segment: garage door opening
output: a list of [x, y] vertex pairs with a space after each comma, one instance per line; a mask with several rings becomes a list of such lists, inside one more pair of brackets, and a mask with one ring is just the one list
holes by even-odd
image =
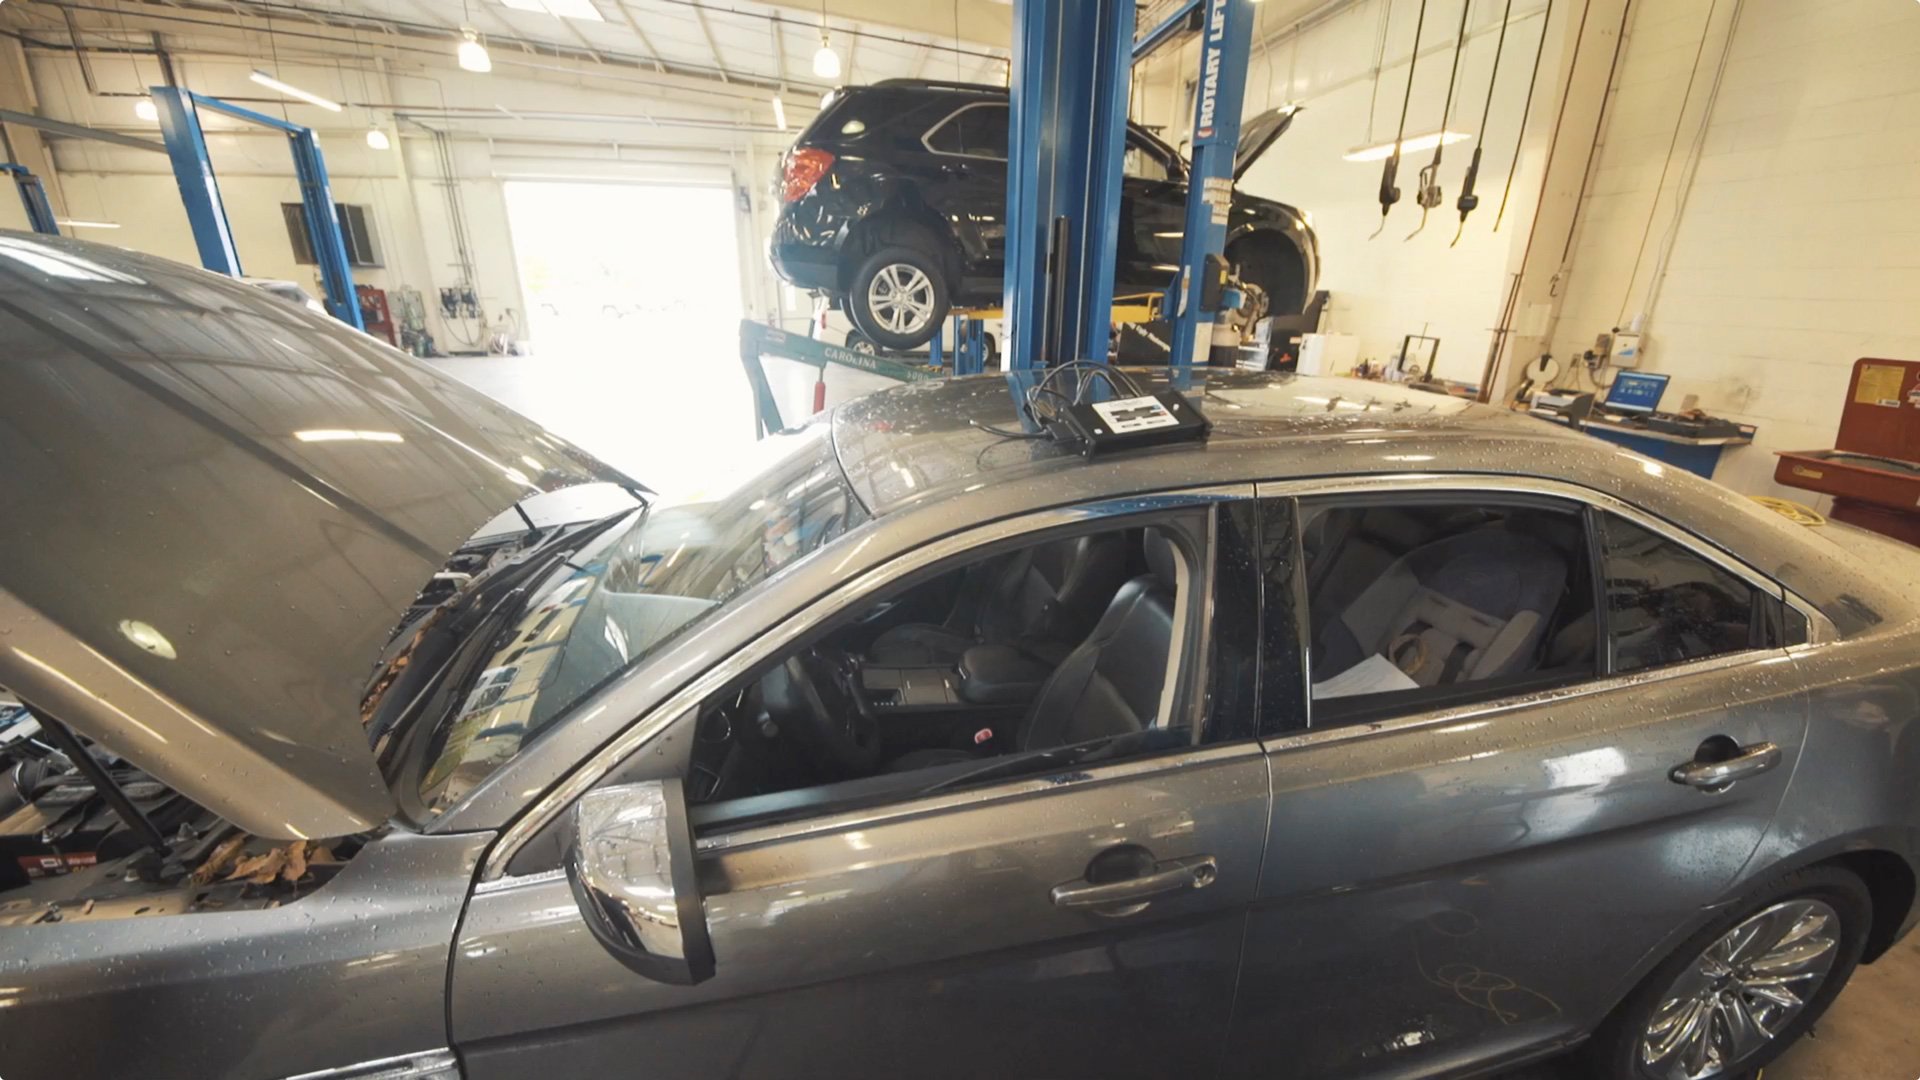
[[[514, 386], [500, 395], [660, 491], [685, 487], [715, 461], [751, 442], [751, 401], [738, 358], [738, 327], [743, 308], [733, 193], [727, 187], [549, 181], [508, 181], [503, 189], [534, 356], [514, 364]], [[689, 445], [711, 451], [705, 456], [686, 453]]]

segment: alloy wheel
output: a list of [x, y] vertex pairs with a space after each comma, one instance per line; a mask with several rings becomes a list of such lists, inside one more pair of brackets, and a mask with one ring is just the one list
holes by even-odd
[[1703, 1080], [1733, 1071], [1773, 1042], [1803, 1010], [1825, 982], [1840, 953], [1841, 925], [1835, 909], [1820, 900], [1804, 898], [1776, 903], [1738, 924], [1710, 945], [1661, 997], [1640, 1043], [1640, 1059], [1647, 1072], [1666, 1080]]
[[893, 334], [916, 335], [931, 323], [935, 306], [935, 293], [933, 281], [926, 272], [909, 263], [891, 263], [881, 267], [873, 276], [867, 289], [867, 306], [882, 329]]

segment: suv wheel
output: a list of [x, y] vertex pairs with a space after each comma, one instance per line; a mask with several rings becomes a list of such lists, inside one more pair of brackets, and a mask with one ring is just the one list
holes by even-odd
[[949, 295], [938, 257], [922, 249], [908, 246], [888, 246], [871, 254], [857, 267], [852, 277], [844, 308], [852, 324], [871, 341], [885, 350], [904, 351], [926, 344], [942, 324], [950, 309]]
[[1858, 963], [1871, 918], [1871, 896], [1857, 875], [1837, 867], [1818, 867], [1789, 874], [1758, 892], [1684, 944], [1648, 976], [1584, 1049], [1588, 1067], [1596, 1077], [1642, 1080], [1703, 1080], [1752, 1074], [1777, 1058], [1814, 1024], [1846, 984]]

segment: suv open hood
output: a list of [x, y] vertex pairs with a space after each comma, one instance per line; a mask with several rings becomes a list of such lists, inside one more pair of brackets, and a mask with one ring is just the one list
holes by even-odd
[[355, 832], [386, 821], [395, 806], [361, 729], [360, 702], [373, 665], [407, 606], [456, 548], [502, 510], [531, 495], [595, 481], [637, 485], [561, 439], [375, 339], [224, 277], [104, 246], [0, 232], [0, 601], [0, 686], [134, 761], [180, 792], [258, 836], [311, 839]]
[[1301, 109], [1300, 105], [1286, 105], [1266, 111], [1242, 122], [1240, 137], [1236, 150], [1234, 170], [1234, 180], [1239, 180], [1264, 153], [1286, 132]]

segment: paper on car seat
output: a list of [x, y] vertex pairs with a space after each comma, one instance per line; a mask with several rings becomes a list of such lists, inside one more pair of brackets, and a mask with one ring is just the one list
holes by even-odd
[[1357, 695], [1416, 689], [1419, 685], [1381, 654], [1375, 654], [1329, 679], [1312, 684], [1312, 696], [1315, 700]]

